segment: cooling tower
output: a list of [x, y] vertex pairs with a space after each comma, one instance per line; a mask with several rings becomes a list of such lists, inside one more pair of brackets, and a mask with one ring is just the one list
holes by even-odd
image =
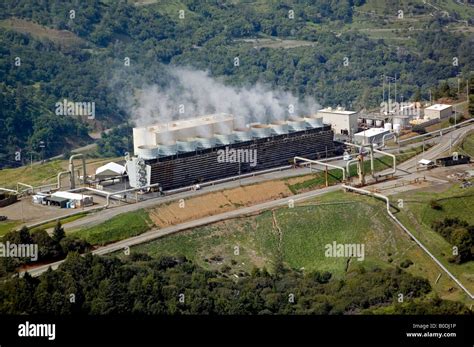
[[135, 152], [138, 157], [145, 159], [150, 159], [157, 158], [159, 155], [159, 148], [160, 147], [156, 146], [140, 145], [142, 146], [138, 146], [136, 152]]
[[324, 126], [323, 123], [323, 119], [322, 117], [318, 117], [315, 115], [308, 117], [304, 117], [305, 122], [311, 126], [313, 128], [319, 128]]
[[168, 141], [170, 142], [163, 143], [158, 145], [159, 151], [159, 156], [163, 157], [164, 156], [171, 156], [176, 154], [177, 152], [177, 145], [175, 141]]
[[257, 138], [263, 138], [271, 136], [272, 130], [272, 129], [269, 125], [265, 124], [253, 124], [255, 125], [251, 125], [251, 129], [252, 137]]
[[243, 142], [252, 140], [252, 135], [250, 129], [246, 128], [239, 128], [235, 129], [233, 133], [234, 133], [236, 142]]
[[198, 146], [198, 144], [195, 140], [191, 139], [189, 139], [185, 141], [176, 141], [177, 147], [177, 151], [181, 153], [192, 152], [196, 150]]
[[288, 124], [290, 132], [302, 131], [306, 130], [308, 126], [304, 118], [298, 117], [293, 117], [288, 120]]
[[214, 137], [199, 137], [199, 136], [192, 139], [194, 141], [197, 143], [197, 147], [200, 148], [205, 149], [214, 147], [216, 144], [216, 138]]
[[270, 126], [273, 133], [277, 135], [286, 134], [289, 132], [289, 127], [287, 122], [285, 121], [275, 121], [268, 126]]
[[236, 142], [236, 134], [232, 133], [228, 134], [215, 134], [216, 139], [218, 144], [222, 145], [226, 145], [231, 144]]

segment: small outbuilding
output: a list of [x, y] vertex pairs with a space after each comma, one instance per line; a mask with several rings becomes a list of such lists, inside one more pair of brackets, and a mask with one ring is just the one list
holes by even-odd
[[125, 174], [126, 170], [125, 166], [112, 162], [110, 162], [96, 169], [96, 171], [95, 175], [96, 179], [104, 179], [114, 177], [121, 176]]

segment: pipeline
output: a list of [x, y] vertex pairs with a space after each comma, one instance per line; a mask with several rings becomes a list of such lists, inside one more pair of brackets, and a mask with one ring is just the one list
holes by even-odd
[[75, 173], [73, 160], [76, 158], [80, 158], [82, 159], [83, 173], [84, 182], [85, 182], [87, 174], [86, 171], [86, 165], [85, 158], [83, 154], [73, 154], [69, 159], [69, 168], [71, 184], [71, 189], [74, 189], [75, 187]]
[[390, 202], [388, 197], [381, 194], [358, 188], [352, 187], [353, 186], [342, 185], [343, 189], [352, 190], [361, 194], [371, 195], [386, 201], [386, 206], [387, 212], [392, 219], [422, 248], [422, 250], [430, 256], [441, 269], [445, 271], [448, 276], [472, 299], [474, 299], [474, 295], [470, 293], [468, 289], [464, 287], [460, 281], [431, 253], [406, 227], [402, 224], [390, 210]]
[[328, 163], [316, 160], [312, 160], [300, 157], [294, 157], [294, 163], [296, 166], [296, 161], [299, 160], [311, 163], [313, 163], [324, 166], [328, 166], [333, 168], [341, 170], [343, 175], [343, 181], [346, 181], [346, 172], [344, 167], [337, 166], [332, 164], [328, 164]]

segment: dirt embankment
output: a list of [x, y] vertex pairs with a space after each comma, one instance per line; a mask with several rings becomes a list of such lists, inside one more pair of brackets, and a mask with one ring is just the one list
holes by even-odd
[[200, 196], [179, 200], [166, 205], [155, 208], [149, 210], [150, 217], [158, 227], [165, 227], [171, 225], [178, 224], [187, 221], [225, 212], [245, 206], [249, 206], [263, 202], [291, 196], [292, 194], [287, 185], [281, 181], [270, 181], [255, 185], [245, 186], [223, 191], [210, 193]]

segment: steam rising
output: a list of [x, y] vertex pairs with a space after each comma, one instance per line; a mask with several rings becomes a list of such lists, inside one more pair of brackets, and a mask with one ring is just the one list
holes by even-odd
[[[236, 117], [236, 126], [241, 127], [250, 122], [258, 122], [267, 123], [288, 118], [294, 116], [313, 113], [321, 107], [313, 100], [307, 99], [302, 101], [290, 93], [281, 91], [273, 91], [260, 84], [245, 88], [237, 88], [225, 85], [224, 83], [209, 76], [207, 72], [174, 67], [168, 70], [171, 79], [164, 87], [153, 85], [144, 87], [137, 93], [130, 109], [132, 119], [139, 127], [179, 119], [191, 118], [216, 113], [230, 113]], [[293, 107], [293, 114], [289, 111]]]

